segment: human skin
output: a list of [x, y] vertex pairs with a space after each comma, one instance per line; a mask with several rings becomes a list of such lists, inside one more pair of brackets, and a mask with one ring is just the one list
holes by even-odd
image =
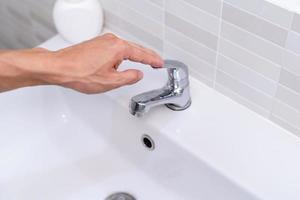
[[87, 94], [92, 94], [101, 93], [127, 85], [134, 84], [143, 78], [143, 74], [140, 70], [131, 69], [121, 72], [117, 70], [119, 65], [125, 60], [129, 60], [150, 65], [153, 67], [158, 68], [163, 66], [163, 60], [158, 54], [151, 50], [130, 42], [121, 39], [112, 34], [106, 34], [90, 40], [58, 51], [50, 51], [41, 48], [37, 48], [25, 50], [7, 51], [0, 51], [0, 92], [3, 92], [24, 87], [43, 85], [57, 85], [69, 88]]

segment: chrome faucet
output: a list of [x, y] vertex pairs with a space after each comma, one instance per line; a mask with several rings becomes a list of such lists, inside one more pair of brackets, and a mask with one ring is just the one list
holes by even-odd
[[146, 113], [153, 107], [164, 104], [169, 108], [176, 111], [186, 110], [191, 104], [190, 90], [189, 85], [189, 76], [188, 67], [184, 64], [178, 61], [172, 60], [166, 60], [164, 64], [164, 68], [166, 68], [168, 73], [168, 82], [163, 88], [143, 93], [133, 97], [130, 103], [130, 113], [135, 116], [141, 117]]

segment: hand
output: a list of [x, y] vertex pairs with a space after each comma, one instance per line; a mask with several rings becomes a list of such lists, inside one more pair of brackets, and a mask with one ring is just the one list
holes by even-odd
[[132, 69], [121, 72], [117, 71], [118, 67], [123, 60], [129, 60], [146, 64], [148, 64], [154, 67], [162, 67], [163, 61], [160, 56], [153, 51], [145, 48], [138, 45], [121, 39], [111, 34], [106, 34], [104, 35], [83, 43], [53, 53], [53, 58], [52, 63], [54, 63], [52, 73], [46, 78], [50, 83], [70, 88], [83, 93], [92, 94], [105, 92], [122, 86], [134, 84], [143, 78], [143, 75], [141, 71]]
[[160, 56], [153, 51], [145, 48], [138, 45], [121, 39], [111, 34], [104, 35], [77, 45], [54, 52], [39, 48], [25, 50], [9, 51], [0, 51], [0, 92], [6, 91], [23, 87], [41, 85], [58, 85], [76, 90], [83, 93], [91, 94], [105, 92], [123, 86], [133, 84], [139, 81], [143, 76], [142, 72], [133, 69], [120, 72], [117, 71], [119, 64], [124, 60], [129, 60], [146, 64], [156, 67], [162, 67], [163, 62]]

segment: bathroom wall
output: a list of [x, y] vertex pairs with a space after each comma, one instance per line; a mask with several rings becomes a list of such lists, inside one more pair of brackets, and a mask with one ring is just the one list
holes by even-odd
[[[283, 127], [300, 136], [300, 15], [294, 13], [263, 0], [100, 0], [105, 8], [106, 27], [116, 33], [121, 35], [130, 40], [141, 43], [157, 50], [167, 58], [179, 59], [189, 65], [192, 76], [204, 83], [261, 115], [275, 122]], [[51, 16], [54, 0], [23, 0], [21, 4], [19, 0], [1, 0], [0, 5], [0, 48], [18, 48], [33, 47], [56, 33], [53, 25]]]
[[0, 0], [0, 26], [1, 24], [0, 33], [0, 49], [8, 48], [13, 49], [33, 47], [39, 44], [55, 34], [56, 32], [52, 20], [52, 8], [55, 0]]
[[106, 10], [106, 24], [108, 28], [134, 41], [142, 42], [147, 46], [157, 49], [167, 58], [179, 59], [188, 64], [192, 75], [204, 83], [261, 115], [271, 120], [294, 133], [300, 136], [300, 16], [292, 12], [262, 0], [142, 0], [101, 0]]

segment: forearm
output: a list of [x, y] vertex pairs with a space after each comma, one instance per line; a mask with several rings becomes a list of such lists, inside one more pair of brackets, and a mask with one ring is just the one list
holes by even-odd
[[51, 66], [51, 54], [49, 51], [41, 49], [32, 49], [28, 50], [8, 51], [0, 51], [0, 92], [6, 91], [23, 87], [48, 84], [45, 78], [46, 69], [48, 70]]

